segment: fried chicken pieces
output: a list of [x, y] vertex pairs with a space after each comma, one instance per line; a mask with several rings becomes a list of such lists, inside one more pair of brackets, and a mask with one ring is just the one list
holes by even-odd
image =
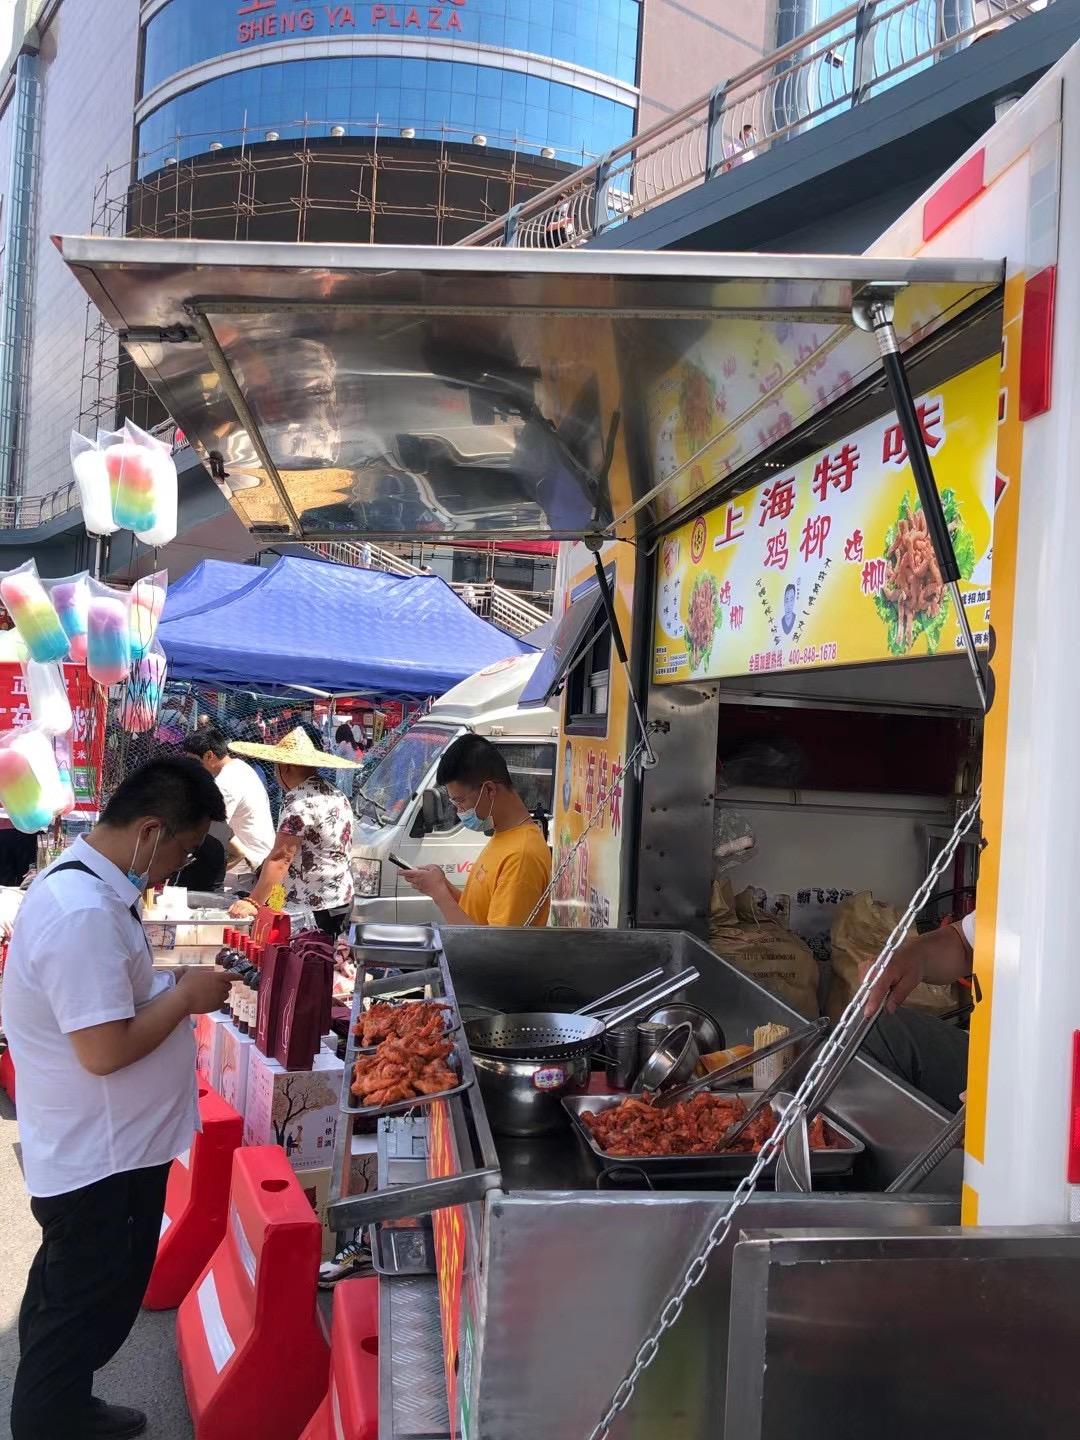
[[380, 1107], [425, 1096], [433, 1096], [454, 1088], [459, 1082], [459, 1076], [446, 1062], [452, 1048], [451, 1042], [443, 1037], [441, 1018], [437, 1036], [425, 1035], [417, 1028], [404, 1040], [393, 1037], [384, 1040], [372, 1055], [359, 1058], [355, 1065], [351, 1092], [366, 1107]]
[[932, 619], [937, 616], [944, 597], [944, 583], [928, 530], [924, 512], [918, 508], [911, 520], [900, 518], [896, 534], [887, 556], [889, 566], [882, 591], [884, 598], [897, 604], [899, 644], [908, 649], [914, 640], [914, 624], [920, 614], [925, 613]]
[[362, 1012], [355, 1025], [354, 1032], [361, 1047], [367, 1048], [391, 1038], [409, 1042], [415, 1035], [423, 1044], [441, 1037], [445, 1029], [447, 1011], [451, 1008], [443, 1002], [427, 1001], [407, 1001], [398, 1003], [376, 1002]]
[[[704, 1154], [717, 1150], [728, 1129], [747, 1114], [747, 1106], [740, 1097], [700, 1093], [688, 1100], [662, 1110], [643, 1098], [628, 1098], [605, 1110], [594, 1113], [585, 1112], [580, 1116], [600, 1147], [609, 1155], [627, 1157]], [[760, 1112], [729, 1149], [731, 1153], [755, 1153], [776, 1129], [777, 1118], [771, 1107]], [[809, 1126], [810, 1149], [827, 1149], [836, 1143], [820, 1115]]]

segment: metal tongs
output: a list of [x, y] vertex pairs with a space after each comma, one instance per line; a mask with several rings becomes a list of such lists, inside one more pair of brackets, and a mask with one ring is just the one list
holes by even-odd
[[823, 1108], [884, 1007], [887, 994], [873, 1010], [864, 1013], [811, 1091], [785, 1138], [783, 1148], [777, 1160], [776, 1189], [808, 1193], [812, 1190], [808, 1130], [808, 1124]]
[[[653, 1101], [654, 1108], [664, 1109], [693, 1095], [725, 1083], [739, 1074], [752, 1068], [758, 1061], [769, 1058], [805, 1041], [815, 1042], [808, 1047], [811, 1054], [816, 1048], [816, 1042], [823, 1036], [829, 1025], [828, 1018], [823, 1017], [724, 1067], [669, 1091], [661, 1091]], [[786, 1081], [796, 1060], [784, 1070], [780, 1078]], [[749, 1115], [756, 1114], [761, 1107], [757, 1101]], [[730, 1142], [725, 1135], [723, 1145]]]

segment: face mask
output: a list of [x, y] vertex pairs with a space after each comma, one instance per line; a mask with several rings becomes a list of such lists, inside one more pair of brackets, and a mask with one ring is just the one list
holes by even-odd
[[161, 832], [159, 827], [155, 832], [154, 843], [147, 869], [143, 872], [138, 872], [135, 867], [141, 840], [137, 840], [130, 867], [127, 873], [127, 877], [133, 886], [141, 893], [145, 891], [149, 883], [150, 872], [157, 850]]
[[483, 785], [477, 797], [477, 806], [464, 810], [458, 810], [458, 818], [465, 827], [472, 831], [483, 832], [488, 818], [490, 818], [490, 807], [488, 817], [482, 820], [477, 813], [477, 808], [483, 793]]

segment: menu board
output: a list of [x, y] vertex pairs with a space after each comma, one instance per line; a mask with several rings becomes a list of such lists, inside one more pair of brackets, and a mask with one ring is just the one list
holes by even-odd
[[[943, 583], [927, 532], [904, 440], [894, 414], [889, 414], [686, 523], [662, 541], [655, 608], [654, 681], [664, 683], [949, 654], [963, 647], [952, 596]], [[996, 356], [917, 399], [917, 410], [961, 572], [963, 601], [978, 645], [988, 644], [993, 509], [1000, 488], [995, 468], [1000, 366]]]

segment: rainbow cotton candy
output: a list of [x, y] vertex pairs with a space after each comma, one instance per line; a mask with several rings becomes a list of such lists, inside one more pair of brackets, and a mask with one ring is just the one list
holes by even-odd
[[72, 580], [63, 580], [49, 585], [49, 593], [55, 610], [69, 642], [70, 658], [77, 663], [85, 663], [87, 652], [87, 635], [89, 591], [84, 575]]
[[34, 833], [48, 827], [57, 812], [61, 798], [58, 774], [51, 744], [39, 733], [30, 728], [0, 737], [0, 800], [14, 826], [25, 833]]
[[157, 626], [165, 604], [166, 592], [164, 586], [157, 583], [157, 576], [137, 581], [130, 593], [130, 621], [131, 651], [133, 660], [140, 660], [147, 654], [156, 634]]
[[138, 532], [152, 529], [157, 521], [156, 507], [157, 489], [152, 455], [142, 446], [125, 441], [105, 450], [105, 461], [110, 484], [113, 519], [120, 528]]
[[15, 626], [27, 649], [30, 658], [41, 664], [65, 659], [69, 653], [69, 643], [63, 627], [51, 602], [36, 573], [36, 568], [21, 568], [6, 575], [0, 582], [0, 598], [11, 616]]
[[93, 596], [89, 604], [87, 670], [91, 678], [106, 688], [125, 680], [130, 672], [131, 658], [128, 607], [124, 602], [109, 596]]
[[120, 708], [120, 723], [124, 729], [133, 734], [145, 733], [154, 728], [160, 707], [166, 672], [166, 658], [159, 649], [150, 653], [135, 666], [129, 679]]

